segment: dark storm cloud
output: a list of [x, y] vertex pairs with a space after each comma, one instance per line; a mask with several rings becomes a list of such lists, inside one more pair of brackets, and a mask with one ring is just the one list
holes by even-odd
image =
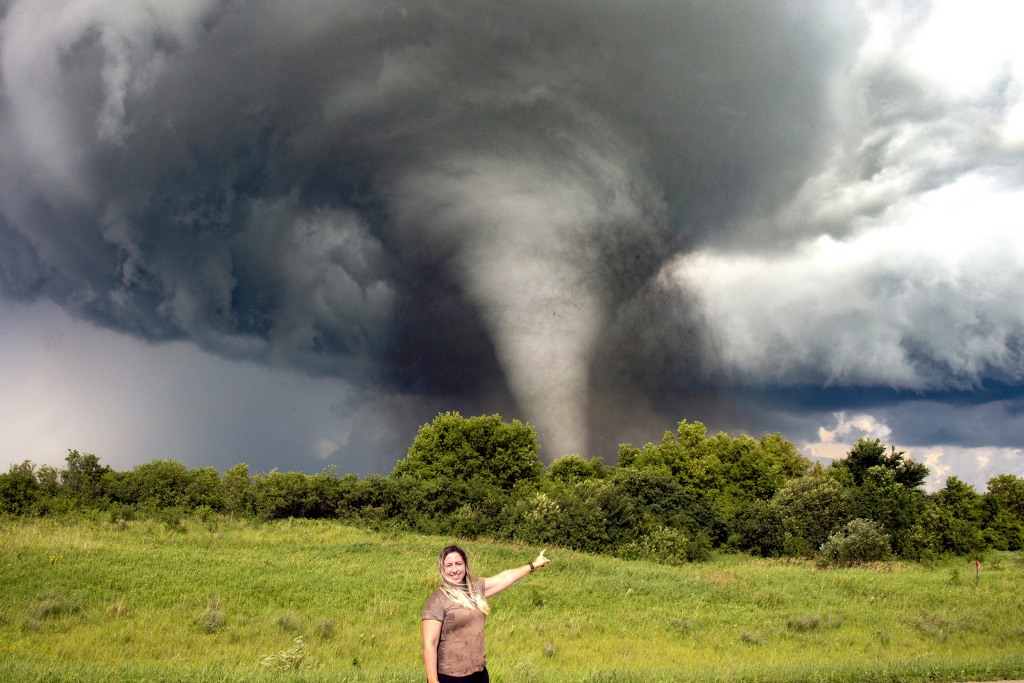
[[828, 150], [822, 141], [835, 113], [830, 84], [851, 58], [860, 34], [851, 3], [558, 2], [450, 3], [308, 2], [35, 2], [7, 2], [0, 38], [3, 97], [0, 103], [0, 237], [0, 282], [7, 297], [51, 299], [80, 316], [150, 340], [186, 339], [216, 353], [340, 376], [379, 394], [400, 393], [509, 409], [538, 426], [549, 457], [587, 448], [588, 437], [617, 438], [617, 424], [672, 424], [695, 401], [727, 415], [729, 403], [706, 388], [716, 364], [695, 308], [663, 292], [657, 276], [665, 261], [754, 212], [770, 211], [793, 193]]

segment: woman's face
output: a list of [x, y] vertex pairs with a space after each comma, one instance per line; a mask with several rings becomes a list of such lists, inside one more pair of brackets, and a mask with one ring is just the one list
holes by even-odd
[[446, 577], [454, 583], [461, 583], [465, 580], [466, 569], [465, 562], [462, 557], [458, 552], [451, 552], [443, 559], [443, 572]]

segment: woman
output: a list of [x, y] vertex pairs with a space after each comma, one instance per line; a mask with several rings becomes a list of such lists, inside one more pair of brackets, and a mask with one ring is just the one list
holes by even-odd
[[466, 553], [459, 546], [451, 545], [442, 550], [439, 560], [441, 586], [428, 597], [423, 611], [422, 622], [425, 667], [428, 683], [489, 683], [484, 646], [484, 625], [489, 609], [486, 599], [499, 593], [535, 570], [549, 563], [542, 550], [535, 560], [522, 566], [506, 570], [490, 578], [477, 578], [472, 575]]

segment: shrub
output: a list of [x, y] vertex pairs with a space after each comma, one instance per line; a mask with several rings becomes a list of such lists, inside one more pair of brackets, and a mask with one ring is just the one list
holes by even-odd
[[314, 627], [314, 633], [320, 640], [329, 640], [333, 638], [335, 634], [335, 625], [333, 620], [327, 619], [319, 620]]
[[180, 507], [170, 507], [168, 508], [157, 508], [156, 517], [162, 521], [168, 531], [179, 533], [185, 533], [187, 529], [184, 524], [184, 513]]
[[277, 625], [282, 631], [294, 633], [302, 630], [302, 621], [300, 617], [293, 613], [287, 613], [279, 616], [276, 621]]
[[821, 559], [823, 563], [835, 566], [851, 566], [890, 559], [892, 555], [889, 538], [876, 522], [859, 518], [849, 521], [842, 530], [831, 535], [821, 548]]
[[554, 461], [549, 468], [550, 478], [554, 481], [569, 483], [590, 478], [599, 478], [605, 476], [605, 469], [602, 462], [597, 458], [587, 460], [576, 454], [568, 454]]
[[490, 521], [484, 513], [467, 503], [463, 505], [448, 516], [446, 525], [451, 535], [462, 538], [477, 538], [486, 533], [491, 527]]
[[625, 559], [645, 560], [671, 564], [680, 564], [686, 562], [689, 558], [690, 539], [680, 530], [662, 526], [653, 530], [638, 540], [625, 545], [619, 550], [618, 555]]
[[804, 616], [787, 618], [787, 629], [800, 632], [815, 630], [821, 625], [821, 617], [816, 615], [808, 615]]
[[557, 501], [560, 508], [555, 524], [555, 536], [561, 544], [576, 550], [599, 553], [608, 546], [609, 538], [607, 531], [608, 522], [606, 513], [599, 503], [599, 496], [601, 489], [609, 486], [600, 480], [586, 480], [573, 486], [571, 490]]
[[705, 531], [700, 531], [692, 538], [687, 542], [686, 553], [687, 560], [690, 562], [705, 562], [710, 561], [712, 554], [712, 544], [710, 536]]
[[35, 472], [35, 466], [27, 460], [20, 464], [11, 464], [8, 474], [0, 474], [0, 513], [6, 512], [14, 514], [22, 514], [28, 511], [39, 496], [40, 487]]
[[518, 499], [506, 508], [502, 515], [506, 525], [506, 533], [509, 538], [527, 543], [538, 544], [546, 543], [555, 537], [555, 527], [561, 512], [560, 506], [543, 492], [537, 492], [530, 496]]
[[759, 633], [751, 632], [743, 632], [740, 637], [740, 640], [745, 643], [755, 645], [764, 645], [766, 642], [765, 638]]
[[79, 613], [85, 608], [80, 597], [63, 593], [47, 593], [40, 600], [35, 609], [35, 618], [40, 619], [55, 618], [60, 616]]
[[294, 639], [293, 646], [276, 654], [263, 657], [260, 661], [260, 668], [282, 671], [293, 670], [299, 669], [302, 665], [305, 657], [304, 650], [305, 645], [303, 636], [300, 635]]
[[200, 615], [198, 620], [200, 626], [206, 633], [211, 634], [215, 633], [223, 629], [226, 624], [226, 617], [224, 613], [220, 608], [218, 598], [212, 598], [208, 600], [206, 607]]
[[783, 512], [779, 505], [759, 500], [755, 501], [738, 515], [735, 524], [736, 531], [732, 540], [735, 546], [742, 550], [746, 550], [764, 557], [776, 557], [785, 552], [785, 543], [787, 536], [785, 530]]

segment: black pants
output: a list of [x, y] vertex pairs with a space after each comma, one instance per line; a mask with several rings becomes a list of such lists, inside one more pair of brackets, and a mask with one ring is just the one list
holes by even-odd
[[438, 677], [439, 683], [489, 683], [489, 675], [486, 667], [480, 671], [474, 673], [467, 676], [454, 676], [438, 673]]

